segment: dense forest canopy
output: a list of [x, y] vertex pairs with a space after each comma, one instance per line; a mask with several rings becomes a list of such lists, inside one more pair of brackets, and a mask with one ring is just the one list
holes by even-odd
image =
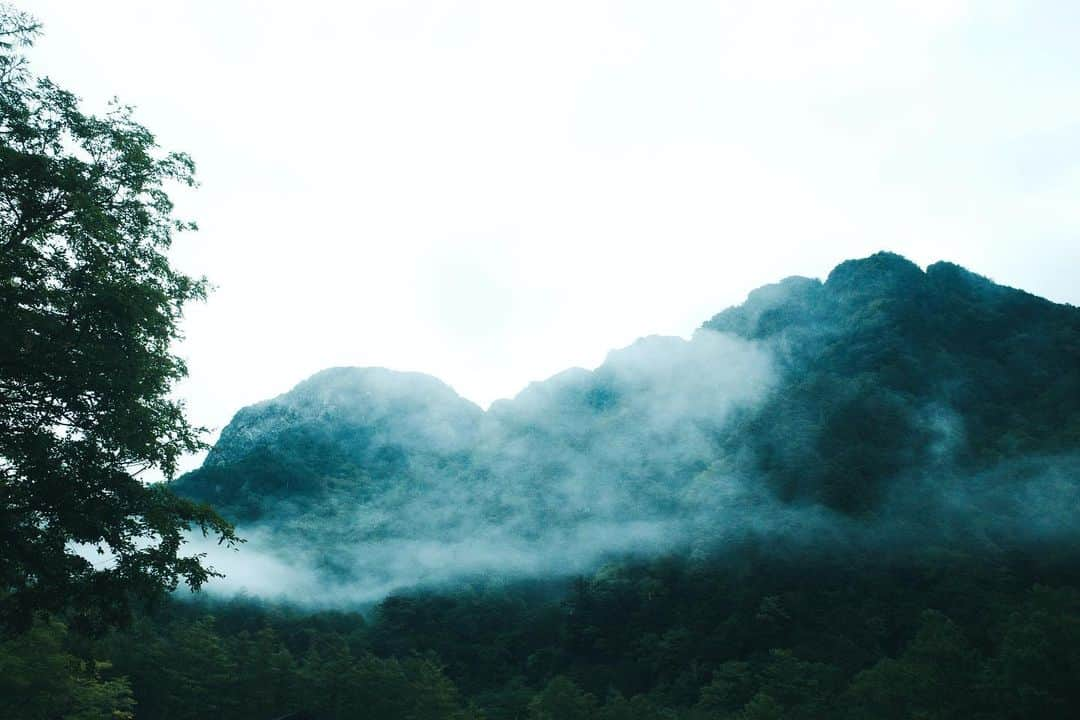
[[[465, 586], [391, 596], [367, 614], [262, 604], [253, 600], [175, 602], [129, 627], [92, 643], [54, 624], [37, 626], [31, 635], [0, 644], [0, 709], [11, 718], [59, 717], [64, 708], [86, 713], [64, 717], [111, 718], [135, 704], [135, 717], [189, 719], [215, 717], [260, 720], [297, 711], [310, 718], [430, 718], [664, 720], [779, 718], [1073, 718], [1080, 703], [1075, 679], [1080, 668], [1080, 579], [1075, 548], [1024, 555], [967, 555], [946, 547], [909, 549], [884, 561], [874, 553], [788, 552], [747, 540], [708, 560], [675, 556], [611, 565], [575, 580]], [[80, 658], [96, 658], [91, 670]]]

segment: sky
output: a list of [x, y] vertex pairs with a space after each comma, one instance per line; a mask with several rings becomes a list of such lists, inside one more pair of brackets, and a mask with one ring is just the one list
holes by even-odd
[[184, 2], [37, 0], [19, 5], [43, 21], [45, 33], [31, 52], [32, 66], [100, 109], [114, 95], [132, 106], [166, 149], [188, 151], [196, 160], [201, 187], [175, 193], [179, 213], [202, 228], [177, 238], [172, 261], [216, 287], [206, 303], [188, 308], [179, 352], [191, 374], [177, 390], [194, 422], [217, 431], [243, 406], [277, 395], [320, 369], [344, 364], [433, 373], [482, 407], [570, 366], [596, 367], [608, 351], [648, 334], [688, 336], [705, 320], [761, 285], [795, 274], [823, 278], [838, 262], [888, 248], [924, 265], [943, 259], [1059, 302], [1080, 303], [1080, 2], [934, 0], [823, 2], [406, 2], [199, 0]]

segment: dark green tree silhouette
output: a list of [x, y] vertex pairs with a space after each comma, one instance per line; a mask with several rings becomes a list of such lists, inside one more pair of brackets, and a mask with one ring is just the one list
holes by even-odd
[[[167, 186], [194, 184], [192, 159], [181, 153], [161, 153], [151, 132], [134, 120], [131, 108], [114, 102], [104, 117], [83, 113], [75, 96], [48, 79], [33, 78], [21, 53], [40, 29], [32, 17], [0, 5], [0, 547], [0, 623], [10, 628], [27, 628], [34, 612], [73, 609], [76, 622], [98, 628], [115, 624], [127, 618], [132, 598], [151, 596], [184, 582], [196, 589], [215, 574], [198, 555], [183, 555], [184, 532], [197, 529], [234, 543], [233, 529], [208, 507], [177, 498], [165, 484], [144, 483], [139, 475], [153, 467], [171, 479], [181, 453], [201, 449], [200, 432], [186, 420], [183, 406], [169, 394], [187, 368], [171, 351], [185, 303], [204, 297], [206, 283], [171, 268], [166, 253], [176, 233], [195, 226], [175, 219]], [[105, 562], [95, 568], [78, 549], [99, 550]]]
[[529, 706], [529, 718], [533, 720], [585, 720], [595, 715], [596, 700], [592, 695], [585, 693], [570, 679], [564, 676], [555, 676], [542, 691], [535, 696]]

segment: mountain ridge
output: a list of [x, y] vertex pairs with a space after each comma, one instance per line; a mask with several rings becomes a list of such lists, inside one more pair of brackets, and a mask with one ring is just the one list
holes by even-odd
[[[307, 548], [314, 554], [303, 562], [334, 566], [340, 577], [378, 578], [383, 588], [389, 562], [411, 583], [442, 576], [456, 561], [483, 572], [546, 566], [563, 557], [565, 568], [586, 567], [613, 553], [661, 551], [683, 545], [706, 546], [734, 532], [794, 533], [823, 522], [867, 528], [904, 522], [943, 527], [941, 519], [918, 516], [947, 513], [946, 492], [976, 499], [973, 480], [998, 467], [999, 482], [1031, 483], [1035, 466], [1014, 459], [1068, 457], [1080, 447], [1080, 310], [999, 285], [949, 262], [934, 263], [925, 270], [893, 253], [840, 263], [823, 281], [795, 276], [750, 292], [745, 302], [714, 315], [687, 339], [651, 335], [610, 353], [596, 369], [571, 368], [481, 410], [433, 376], [374, 368], [334, 368], [316, 374], [282, 395], [239, 411], [202, 467], [176, 481], [178, 491], [211, 504], [280, 547]], [[1025, 510], [997, 504], [1006, 525]]]

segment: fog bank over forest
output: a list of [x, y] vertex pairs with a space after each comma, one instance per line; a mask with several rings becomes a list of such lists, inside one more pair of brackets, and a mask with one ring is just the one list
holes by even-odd
[[751, 293], [746, 302], [709, 319], [690, 340], [652, 335], [611, 353], [596, 370], [569, 369], [483, 411], [433, 377], [374, 368], [337, 368], [320, 372], [285, 394], [237, 412], [202, 468], [178, 480], [178, 490], [218, 506], [250, 541], [234, 554], [209, 550], [212, 563], [229, 576], [210, 585], [212, 593], [242, 593], [323, 605], [367, 603], [407, 588], [517, 578], [562, 577], [591, 571], [609, 559], [676, 553], [703, 557], [753, 537], [775, 552], [868, 550], [887, 555], [909, 545], [949, 545], [994, 554], [1022, 544], [1059, 541], [1077, 536], [1080, 378], [1080, 312], [999, 285], [947, 262], [921, 268], [896, 255], [881, 253], [839, 265], [824, 282], [794, 277]]

